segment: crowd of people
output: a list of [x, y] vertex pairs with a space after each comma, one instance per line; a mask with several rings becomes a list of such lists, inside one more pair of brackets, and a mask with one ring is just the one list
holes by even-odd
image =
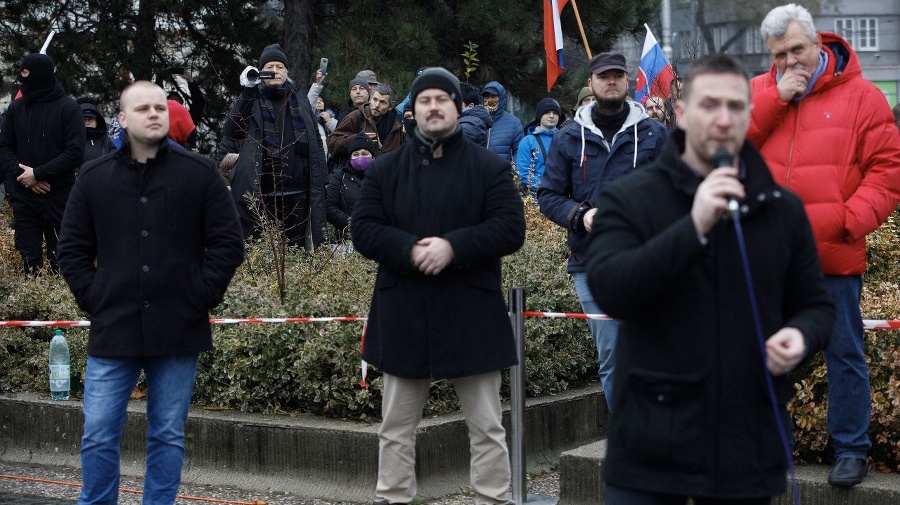
[[25, 275], [59, 271], [92, 321], [85, 378], [84, 485], [79, 504], [114, 502], [118, 486], [118, 452], [128, 395], [142, 369], [148, 382], [148, 448], [145, 503], [173, 503], [184, 453], [184, 424], [199, 353], [212, 348], [207, 311], [219, 303], [243, 255], [243, 239], [276, 228], [289, 246], [310, 250], [330, 243], [379, 263], [362, 355], [385, 375], [375, 504], [406, 504], [416, 499], [415, 434], [431, 380], [449, 379], [458, 393], [470, 435], [472, 487], [478, 503], [507, 504], [510, 473], [500, 402], [501, 370], [518, 362], [503, 298], [500, 259], [518, 250], [526, 239], [522, 199], [534, 199], [547, 219], [567, 230], [569, 272], [584, 313], [613, 316], [587, 321], [598, 355], [598, 374], [611, 413], [605, 496], [609, 504], [765, 504], [784, 491], [790, 429], [786, 404], [792, 394], [788, 373], [816, 352], [824, 351], [829, 376], [828, 429], [834, 440], [835, 462], [828, 482], [851, 487], [865, 479], [871, 403], [859, 305], [866, 262], [865, 236], [883, 223], [900, 201], [900, 104], [891, 110], [878, 89], [862, 78], [859, 61], [846, 39], [816, 30], [807, 9], [791, 4], [771, 10], [759, 28], [773, 61], [769, 72], [751, 79], [741, 62], [722, 54], [702, 57], [671, 88], [671, 97], [649, 96], [642, 104], [629, 99], [629, 69], [623, 55], [604, 51], [589, 60], [586, 86], [577, 90], [574, 108], [566, 112], [554, 97], [542, 98], [527, 126], [506, 110], [509, 90], [495, 79], [478, 88], [442, 68], [419, 68], [406, 98], [365, 68], [347, 83], [347, 105], [336, 112], [321, 99], [327, 76], [319, 70], [305, 96], [287, 73], [291, 63], [280, 44], [271, 44], [237, 77], [242, 88], [225, 116], [215, 161], [191, 152], [204, 111], [203, 94], [186, 69], [170, 69], [189, 85], [187, 92], [139, 80], [121, 92], [119, 113], [107, 122], [94, 99], [67, 97], [46, 54], [28, 54], [19, 65], [19, 93], [0, 122], [0, 165]]

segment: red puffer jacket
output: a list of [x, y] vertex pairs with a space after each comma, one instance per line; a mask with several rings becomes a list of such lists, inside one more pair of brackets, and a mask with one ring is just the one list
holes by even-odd
[[778, 96], [775, 65], [768, 72], [751, 80], [753, 111], [747, 138], [759, 148], [777, 183], [797, 193], [803, 201], [812, 226], [823, 270], [826, 275], [861, 275], [866, 269], [865, 237], [884, 222], [900, 201], [900, 138], [890, 107], [881, 91], [863, 77], [857, 56], [845, 40], [834, 33], [819, 32], [828, 58], [827, 67], [809, 94], [799, 101], [784, 102]]

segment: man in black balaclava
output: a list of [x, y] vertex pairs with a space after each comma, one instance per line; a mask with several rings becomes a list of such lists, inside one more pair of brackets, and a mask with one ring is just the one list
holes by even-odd
[[0, 174], [16, 177], [9, 197], [15, 221], [15, 245], [22, 257], [25, 274], [33, 274], [43, 267], [42, 245], [46, 240], [46, 253], [51, 272], [59, 271], [56, 261], [56, 247], [62, 215], [75, 177], [76, 168], [81, 164], [86, 137], [81, 110], [78, 104], [66, 95], [61, 85], [54, 75], [54, 63], [47, 55], [35, 53], [25, 56], [19, 68], [18, 80], [21, 85], [22, 97], [11, 103], [0, 127]]

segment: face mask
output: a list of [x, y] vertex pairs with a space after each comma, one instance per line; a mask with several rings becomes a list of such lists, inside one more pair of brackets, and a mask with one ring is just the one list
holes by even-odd
[[360, 158], [355, 158], [350, 161], [351, 166], [358, 171], [363, 172], [367, 169], [373, 160], [373, 157], [358, 157]]
[[499, 106], [499, 97], [494, 97], [490, 98], [484, 97], [484, 107], [492, 114], [498, 110]]

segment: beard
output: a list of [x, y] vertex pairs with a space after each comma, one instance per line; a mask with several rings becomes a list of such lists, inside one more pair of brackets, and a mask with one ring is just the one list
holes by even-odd
[[596, 97], [597, 107], [601, 112], [608, 113], [618, 113], [622, 108], [626, 100], [626, 95], [624, 94], [620, 97]]

